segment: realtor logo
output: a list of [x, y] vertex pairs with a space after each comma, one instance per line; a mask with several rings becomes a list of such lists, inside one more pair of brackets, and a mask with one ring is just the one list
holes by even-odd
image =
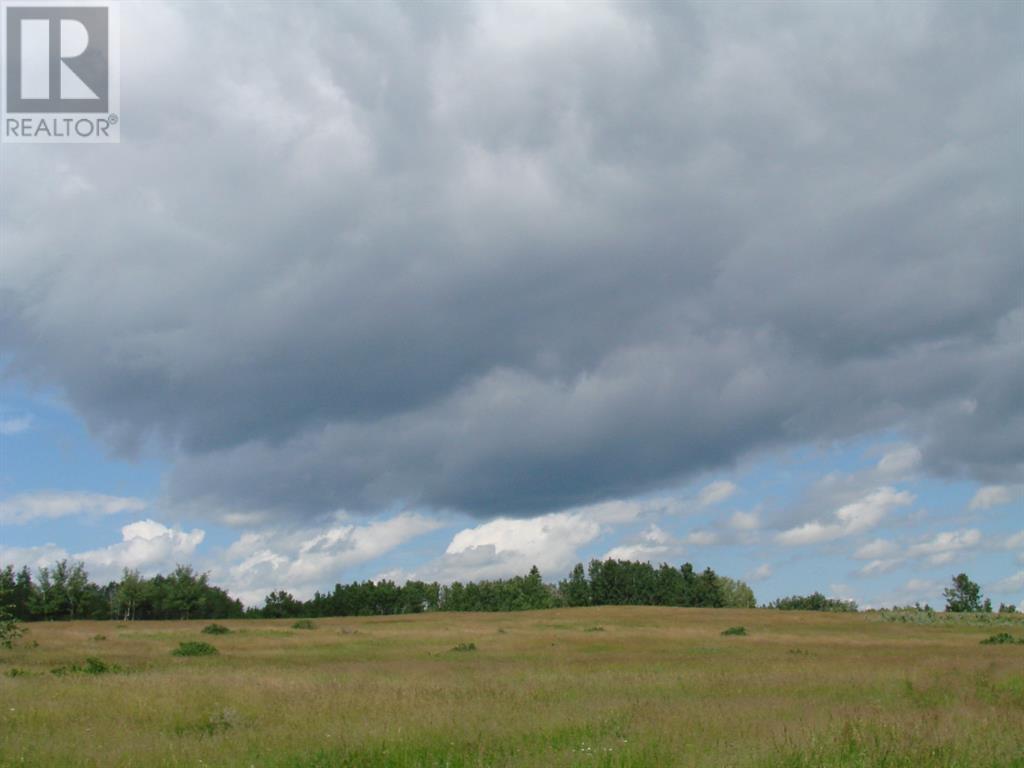
[[3, 79], [3, 122], [2, 139], [7, 142], [119, 142], [119, 104], [118, 7], [102, 2], [70, 6], [44, 2], [10, 2], [3, 4], [3, 34], [5, 73]]

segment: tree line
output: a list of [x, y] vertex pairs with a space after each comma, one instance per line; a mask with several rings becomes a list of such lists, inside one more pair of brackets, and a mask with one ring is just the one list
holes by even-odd
[[207, 574], [197, 574], [189, 565], [178, 565], [170, 575], [157, 575], [147, 579], [134, 570], [124, 569], [121, 579], [101, 585], [90, 580], [83, 563], [61, 560], [50, 566], [39, 567], [34, 576], [26, 566], [17, 571], [12, 564], [0, 570], [0, 595], [5, 608], [15, 618], [22, 621], [90, 619], [98, 620], [239, 618], [245, 614], [242, 603], [232, 597], [222, 588], [209, 584]]
[[[545, 583], [536, 566], [524, 576], [447, 584], [410, 580], [401, 586], [390, 579], [336, 584], [333, 590], [302, 601], [284, 590], [271, 592], [260, 607], [245, 607], [224, 589], [210, 584], [207, 573], [196, 573], [190, 565], [178, 565], [170, 574], [145, 577], [135, 570], [123, 569], [122, 578], [100, 585], [90, 580], [83, 563], [62, 560], [33, 572], [26, 566], [16, 571], [12, 564], [0, 569], [0, 619], [20, 621], [90, 619], [95, 620], [265, 618], [302, 618], [387, 615], [440, 611], [500, 612], [565, 607], [616, 605], [747, 608], [758, 606], [752, 589], [746, 583], [717, 574], [710, 567], [698, 572], [689, 562], [677, 567], [616, 559], [592, 560], [586, 568], [578, 562], [567, 577], [556, 584]], [[944, 591], [947, 612], [992, 612], [991, 602], [982, 597], [979, 586], [962, 573], [953, 577], [951, 587]], [[857, 611], [857, 604], [816, 593], [779, 598], [764, 607], [781, 610]], [[999, 605], [999, 612], [1014, 612], [1014, 605]]]
[[225, 590], [209, 583], [207, 573], [197, 574], [190, 565], [178, 565], [171, 574], [145, 578], [137, 571], [125, 569], [121, 578], [101, 586], [90, 580], [83, 563], [63, 560], [32, 573], [27, 566], [16, 571], [12, 564], [0, 570], [0, 595], [10, 614], [20, 621], [90, 619], [97, 620], [259, 618], [283, 618], [384, 615], [439, 611], [510, 611], [594, 605], [656, 605], [690, 607], [757, 607], [753, 591], [745, 583], [716, 574], [710, 567], [699, 573], [689, 562], [679, 567], [612, 559], [591, 561], [587, 568], [578, 563], [566, 579], [556, 584], [546, 584], [536, 566], [525, 575], [504, 579], [456, 582], [446, 585], [409, 579], [403, 586], [389, 580], [336, 584], [333, 590], [303, 601], [282, 590], [269, 593], [261, 607], [245, 608]]

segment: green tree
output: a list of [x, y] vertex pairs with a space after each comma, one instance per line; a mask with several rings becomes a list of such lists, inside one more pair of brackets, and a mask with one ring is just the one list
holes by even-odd
[[590, 586], [587, 580], [582, 563], [577, 563], [572, 570], [568, 579], [559, 584], [559, 590], [565, 605], [571, 607], [585, 606], [590, 604]]
[[267, 618], [291, 618], [300, 616], [302, 612], [302, 603], [294, 598], [291, 594], [283, 590], [271, 592], [265, 599], [265, 605], [262, 611], [262, 615]]
[[717, 580], [722, 599], [722, 606], [728, 608], [755, 608], [757, 604], [753, 591], [745, 582], [718, 575]]
[[89, 595], [91, 586], [83, 562], [76, 562], [68, 568], [64, 563], [66, 573], [64, 584], [65, 603], [69, 618], [74, 619], [80, 612]]
[[130, 621], [135, 619], [137, 609], [145, 593], [145, 582], [137, 570], [130, 570], [124, 567], [121, 581], [117, 588], [115, 602], [118, 613], [123, 621]]
[[946, 612], [980, 612], [983, 608], [981, 592], [979, 585], [971, 580], [964, 572], [953, 577], [951, 587], [945, 589], [943, 593], [947, 601]]
[[178, 564], [171, 575], [166, 579], [166, 607], [183, 619], [189, 619], [191, 615], [203, 607], [205, 603], [205, 594], [207, 587], [207, 574], [197, 576], [191, 566]]
[[[11, 611], [13, 605], [8, 603], [13, 591], [14, 582], [12, 578], [9, 584], [6, 579], [0, 579], [0, 646], [8, 649], [12, 648], [15, 640], [23, 634], [23, 629], [19, 620]], [[10, 572], [13, 578], [13, 567]]]

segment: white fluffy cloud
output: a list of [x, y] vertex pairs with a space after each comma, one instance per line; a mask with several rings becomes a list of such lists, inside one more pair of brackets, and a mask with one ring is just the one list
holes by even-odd
[[777, 534], [775, 538], [778, 543], [786, 545], [803, 545], [827, 542], [866, 531], [878, 525], [893, 508], [912, 504], [915, 497], [907, 491], [898, 491], [889, 487], [882, 487], [868, 494], [856, 501], [840, 507], [834, 514], [834, 520], [826, 521], [812, 521]]
[[122, 541], [103, 548], [87, 551], [74, 555], [74, 559], [84, 561], [93, 578], [102, 580], [116, 576], [125, 567], [151, 573], [169, 569], [178, 563], [188, 561], [205, 537], [205, 532], [199, 528], [187, 532], [177, 528], [171, 528], [153, 520], [147, 519], [126, 525], [121, 528]]
[[31, 569], [49, 565], [56, 561], [69, 558], [69, 553], [63, 548], [51, 543], [47, 543], [42, 545], [29, 547], [10, 547], [0, 548], [0, 563], [5, 565], [9, 564], [17, 566], [27, 566]]
[[887, 452], [877, 464], [877, 470], [885, 475], [898, 476], [903, 476], [917, 469], [920, 465], [922, 458], [921, 451], [914, 445], [903, 445]]
[[560, 573], [572, 565], [579, 547], [592, 541], [601, 534], [602, 528], [597, 520], [581, 512], [564, 512], [523, 519], [498, 518], [475, 527], [462, 530], [455, 535], [445, 551], [443, 571], [462, 574], [461, 578], [482, 578], [504, 576], [523, 572], [532, 565], [536, 565], [546, 574]]
[[390, 518], [359, 525], [342, 521], [324, 528], [302, 528], [291, 530], [270, 529], [242, 534], [225, 552], [225, 564], [215, 569], [215, 575], [238, 597], [248, 604], [259, 604], [268, 592], [284, 589], [304, 598], [309, 597], [317, 588], [322, 589], [333, 580], [343, 580], [344, 570], [370, 561], [413, 539], [438, 528], [442, 524], [437, 519], [413, 513], [403, 513]]
[[21, 415], [19, 416], [4, 417], [0, 418], [0, 436], [11, 436], [26, 431], [31, 427], [33, 419], [31, 415]]
[[982, 540], [982, 533], [976, 529], [967, 529], [955, 531], [941, 532], [931, 538], [908, 547], [907, 556], [915, 558], [925, 558], [931, 565], [941, 565], [953, 561], [957, 556], [978, 546]]
[[870, 560], [892, 557], [899, 552], [899, 546], [894, 542], [889, 540], [878, 538], [858, 548], [854, 554], [855, 559]]
[[746, 512], [738, 511], [731, 516], [728, 523], [729, 527], [736, 531], [749, 532], [758, 530], [760, 526], [760, 514], [756, 511]]
[[969, 503], [969, 509], [974, 510], [982, 510], [1011, 503], [1015, 497], [1020, 501], [1021, 495], [1020, 489], [1002, 485], [991, 485], [979, 488]]
[[763, 563], [746, 574], [746, 579], [750, 581], [761, 581], [771, 577], [774, 571], [770, 563]]
[[130, 497], [122, 497], [86, 492], [35, 492], [15, 495], [0, 501], [0, 524], [18, 525], [39, 519], [51, 519], [79, 515], [110, 515], [131, 512], [140, 512], [146, 509], [147, 503], [142, 499]]
[[704, 487], [701, 491], [698, 498], [698, 502], [700, 506], [705, 507], [721, 503], [735, 494], [738, 489], [734, 483], [727, 481], [716, 481]]
[[1024, 569], [1012, 575], [997, 582], [991, 586], [992, 591], [1005, 594], [1013, 593], [1017, 593], [1024, 590]]
[[673, 537], [655, 524], [651, 524], [634, 542], [620, 545], [609, 550], [601, 559], [609, 559], [651, 561], [661, 558], [666, 558], [673, 554], [680, 553], [681, 549]]

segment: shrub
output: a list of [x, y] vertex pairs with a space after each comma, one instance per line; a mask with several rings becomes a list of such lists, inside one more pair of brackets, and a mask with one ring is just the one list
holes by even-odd
[[454, 652], [469, 652], [476, 651], [476, 645], [472, 642], [467, 643], [460, 643], [451, 649]]
[[240, 721], [239, 712], [230, 708], [226, 708], [196, 722], [180, 724], [175, 726], [174, 730], [177, 736], [213, 736], [231, 729]]
[[98, 634], [94, 636], [93, 636], [92, 640], [95, 641], [104, 641], [108, 638], [104, 635], [102, 634]]
[[301, 619], [296, 621], [292, 624], [292, 628], [295, 629], [312, 630], [317, 628], [314, 622], [308, 619]]
[[747, 634], [745, 627], [741, 626], [734, 626], [736, 627], [731, 627], [721, 632], [721, 636], [746, 636]]
[[51, 673], [60, 677], [72, 674], [80, 674], [99, 675], [108, 673], [121, 672], [121, 668], [114, 664], [110, 664], [94, 657], [87, 657], [84, 667], [76, 664], [64, 665], [51, 669]]
[[28, 676], [29, 672], [23, 669], [14, 667], [9, 669], [5, 672], [5, 676], [12, 678], [22, 676]]
[[601, 632], [605, 631], [603, 626], [591, 626], [593, 627], [588, 627], [583, 630], [586, 632]]
[[25, 630], [18, 619], [7, 610], [7, 606], [0, 605], [0, 646], [8, 649], [12, 649], [15, 641], [24, 634]]
[[201, 629], [202, 633], [212, 635], [222, 635], [231, 633], [232, 630], [222, 625], [216, 623], [212, 623]]
[[178, 648], [171, 652], [176, 656], [201, 656], [216, 655], [220, 652], [213, 646], [205, 642], [189, 641], [180, 643]]
[[1019, 639], [1006, 632], [1002, 632], [991, 636], [986, 639], [981, 641], [981, 644], [989, 645], [1002, 644], [1024, 644], [1024, 638]]
[[810, 595], [804, 596], [796, 595], [778, 599], [769, 604], [768, 607], [780, 610], [801, 610], [843, 612], [856, 612], [859, 606], [853, 601], [846, 601], [827, 597], [819, 592], [815, 592]]

